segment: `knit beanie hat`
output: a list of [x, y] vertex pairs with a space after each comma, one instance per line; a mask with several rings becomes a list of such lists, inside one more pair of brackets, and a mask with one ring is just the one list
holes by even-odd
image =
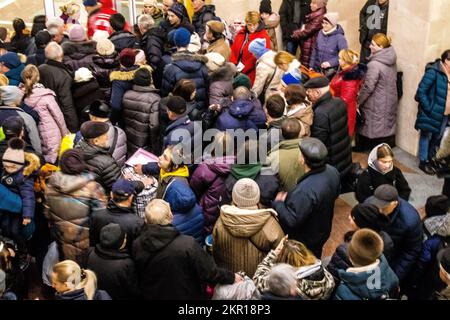
[[144, 51], [140, 49], [138, 49], [136, 50], [135, 65], [139, 65], [144, 64], [145, 60], [146, 62], [146, 57]]
[[233, 89], [235, 89], [241, 86], [248, 88], [250, 91], [252, 86], [251, 84], [251, 81], [249, 77], [247, 75], [240, 73], [234, 78], [233, 83]]
[[425, 211], [427, 216], [427, 218], [435, 216], [446, 215], [449, 209], [449, 200], [447, 196], [443, 195], [438, 195], [436, 196], [432, 196], [427, 199], [425, 207]]
[[188, 46], [190, 42], [191, 35], [189, 31], [185, 28], [178, 28], [175, 32], [173, 41], [176, 47], [180, 48], [184, 48]]
[[186, 9], [183, 4], [176, 2], [167, 10], [172, 12], [181, 20], [182, 20], [186, 13]]
[[272, 14], [271, 0], [262, 0], [260, 3], [259, 12], [261, 13], [265, 13]]
[[150, 86], [152, 83], [152, 76], [150, 71], [146, 68], [140, 68], [135, 72], [133, 82], [134, 84], [139, 86], [146, 87]]
[[102, 38], [103, 39], [99, 39], [96, 46], [96, 50], [98, 54], [104, 56], [108, 56], [113, 54], [115, 50], [115, 47], [113, 43], [108, 39]]
[[256, 207], [260, 201], [260, 190], [258, 184], [254, 181], [248, 178], [244, 178], [237, 181], [233, 188], [232, 193], [232, 198], [233, 202], [237, 207], [242, 209]]
[[82, 67], [75, 71], [74, 77], [74, 81], [77, 83], [83, 82], [87, 82], [94, 78], [94, 77], [92, 73], [88, 68]]
[[107, 133], [109, 129], [109, 125], [107, 123], [103, 122], [92, 121], [88, 121], [84, 123], [83, 123], [80, 129], [80, 131], [84, 139], [94, 139], [103, 135]]
[[118, 250], [123, 244], [125, 239], [126, 233], [122, 229], [119, 224], [110, 223], [103, 227], [100, 232], [100, 247], [107, 249], [113, 249]]
[[381, 226], [386, 218], [379, 213], [379, 209], [375, 206], [370, 204], [358, 204], [353, 208], [351, 212], [351, 216], [358, 228], [367, 228], [378, 231], [381, 230]]
[[337, 12], [328, 12], [328, 13], [324, 15], [324, 19], [328, 21], [328, 22], [334, 26], [336, 26], [338, 23], [339, 17], [339, 13]]
[[84, 161], [84, 156], [82, 151], [78, 149], [70, 149], [65, 151], [61, 157], [59, 164], [62, 172], [69, 175], [78, 175], [84, 172], [86, 168], [86, 164]]
[[16, 86], [4, 86], [0, 87], [0, 95], [3, 105], [10, 106], [17, 102], [17, 101], [21, 100], [24, 94], [22, 90], [21, 90]]
[[348, 250], [348, 255], [355, 267], [360, 267], [369, 265], [374, 263], [383, 253], [384, 245], [382, 238], [374, 231], [369, 229], [360, 229], [354, 233], [349, 245]]
[[206, 23], [206, 24], [211, 31], [214, 32], [219, 33], [223, 33], [225, 29], [224, 23], [220, 21], [212, 20], [211, 20]]
[[10, 69], [14, 69], [20, 66], [21, 62], [19, 57], [17, 53], [11, 52], [7, 52], [7, 53], [1, 56], [0, 57], [0, 63], [1, 63], [5, 66]]
[[81, 42], [85, 40], [86, 38], [85, 30], [84, 29], [81, 25], [77, 24], [74, 24], [69, 31], [69, 40], [72, 41], [77, 42]]
[[84, 0], [83, 3], [84, 6], [90, 6], [92, 7], [97, 5], [97, 0]]
[[93, 36], [92, 35], [92, 40], [98, 43], [100, 40], [104, 39], [108, 39], [109, 37], [109, 32], [105, 30], [96, 30]]
[[266, 48], [266, 39], [261, 38], [257, 38], [250, 43], [248, 48], [249, 52], [250, 52], [258, 59], [267, 52], [270, 51], [270, 50]]
[[45, 48], [48, 43], [51, 42], [52, 38], [50, 34], [47, 30], [42, 30], [38, 32], [37, 33], [35, 36], [35, 43], [38, 49], [39, 48]]
[[215, 71], [221, 67], [225, 65], [226, 61], [224, 57], [220, 54], [216, 52], [211, 52], [204, 55], [208, 58], [208, 63], [207, 61], [206, 66], [210, 72], [214, 72]]
[[127, 68], [130, 68], [134, 66], [135, 64], [136, 53], [134, 49], [128, 48], [126, 48], [122, 50], [119, 56], [119, 60], [121, 65]]
[[25, 154], [24, 150], [25, 146], [25, 142], [19, 138], [13, 138], [8, 141], [8, 147], [3, 155], [2, 161], [4, 166], [6, 162], [10, 166], [15, 166], [10, 170], [7, 172], [15, 172], [21, 169], [25, 164]]

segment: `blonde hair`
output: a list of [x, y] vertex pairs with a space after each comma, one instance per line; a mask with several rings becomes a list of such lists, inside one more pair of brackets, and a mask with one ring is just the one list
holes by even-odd
[[147, 224], [151, 224], [166, 225], [171, 224], [173, 219], [173, 215], [169, 203], [161, 199], [154, 199], [146, 206], [145, 211], [145, 219]]
[[248, 11], [245, 17], [245, 23], [247, 23], [258, 24], [260, 21], [260, 16], [259, 12], [255, 11]]
[[311, 265], [316, 263], [317, 259], [311, 251], [302, 243], [295, 240], [287, 240], [284, 244], [283, 248], [278, 256], [277, 263], [286, 263], [292, 266], [297, 268]]
[[22, 82], [23, 80], [25, 90], [24, 97], [28, 97], [32, 94], [33, 88], [34, 85], [39, 82], [40, 78], [39, 70], [38, 69], [35, 65], [30, 64], [26, 66], [22, 72]]
[[274, 58], [274, 63], [278, 66], [282, 64], [289, 64], [293, 61], [295, 60], [295, 56], [285, 51], [281, 51], [277, 53]]
[[378, 33], [373, 36], [372, 41], [376, 43], [379, 47], [383, 48], [387, 48], [391, 46], [392, 40], [391, 38], [383, 33]]
[[97, 289], [97, 278], [94, 272], [90, 270], [85, 270], [81, 268], [77, 263], [71, 260], [66, 260], [53, 265], [53, 272], [58, 282], [66, 284], [70, 291], [72, 291], [80, 289], [84, 289], [86, 295], [88, 300], [93, 300], [95, 293]]
[[80, 12], [81, 8], [80, 5], [74, 2], [70, 2], [60, 7], [61, 12], [64, 14], [65, 14], [70, 17]]
[[346, 65], [355, 65], [359, 63], [359, 54], [356, 52], [350, 49], [344, 49], [339, 52], [339, 59], [340, 59], [345, 62]]
[[7, 86], [9, 84], [9, 80], [4, 74], [0, 74], [0, 86]]

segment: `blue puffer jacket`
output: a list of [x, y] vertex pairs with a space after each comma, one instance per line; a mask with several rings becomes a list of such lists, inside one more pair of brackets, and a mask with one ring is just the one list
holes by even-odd
[[422, 225], [420, 217], [417, 211], [413, 206], [403, 199], [399, 198], [399, 205], [390, 216], [390, 224], [382, 229], [392, 238], [394, 245], [394, 252], [390, 261], [390, 265], [401, 281], [402, 281], [406, 278], [419, 257], [422, 249], [423, 233]]
[[[177, 145], [178, 143], [182, 143], [187, 146], [190, 145], [192, 150], [194, 138], [195, 129], [194, 122], [191, 121], [187, 115], [186, 115], [172, 122], [166, 129], [164, 134], [163, 145], [163, 149], [170, 145]], [[185, 130], [187, 131], [180, 131]]]
[[429, 63], [426, 67], [426, 71], [419, 85], [415, 98], [419, 103], [419, 107], [415, 127], [416, 130], [421, 130], [437, 134], [440, 133], [442, 123], [444, 115], [448, 91], [448, 77], [442, 69], [441, 60], [438, 60], [433, 63]]
[[182, 79], [188, 79], [194, 81], [196, 86], [196, 94], [195, 101], [197, 101], [202, 109], [206, 108], [208, 104], [208, 92], [209, 84], [208, 71], [206, 65], [207, 59], [204, 55], [193, 54], [186, 51], [174, 53], [172, 56], [172, 63], [171, 63], [165, 67], [161, 89], [162, 98], [171, 93], [177, 82]]
[[335, 68], [339, 66], [339, 52], [344, 49], [348, 48], [347, 40], [346, 40], [343, 28], [338, 24], [335, 30], [329, 34], [324, 34], [323, 30], [319, 32], [316, 43], [314, 47], [310, 61], [310, 67], [314, 69], [320, 70], [322, 63], [326, 62], [330, 63], [331, 67]]
[[253, 129], [257, 130], [265, 127], [266, 117], [261, 107], [256, 104], [254, 100], [236, 100], [227, 108], [225, 108], [218, 118], [216, 122], [216, 128], [221, 131], [224, 131], [228, 129], [243, 129], [244, 131], [249, 129]]
[[[380, 278], [376, 279], [375, 271], [364, 271], [356, 273], [352, 272], [348, 272], [345, 270], [339, 270], [339, 275], [342, 280], [336, 291], [334, 298], [336, 300], [383, 300], [392, 297], [399, 285], [399, 281], [396, 275], [390, 267], [384, 256], [380, 257], [379, 271]], [[372, 283], [373, 287], [368, 286]]]
[[164, 200], [169, 203], [173, 213], [173, 224], [182, 234], [194, 237], [199, 243], [203, 243], [204, 236], [203, 232], [204, 218], [201, 208], [197, 203], [196, 196], [185, 179], [181, 178], [176, 178], [168, 186], [165, 193]]

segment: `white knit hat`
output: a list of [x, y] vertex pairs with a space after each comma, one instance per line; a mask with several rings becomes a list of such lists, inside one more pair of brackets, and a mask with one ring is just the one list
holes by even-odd
[[102, 39], [108, 39], [109, 37], [109, 32], [104, 30], [96, 30], [92, 38], [93, 41], [98, 42]]
[[16, 172], [22, 168], [25, 164], [25, 156], [24, 149], [25, 145], [24, 141], [19, 138], [13, 138], [8, 141], [8, 147], [4, 153], [2, 158], [3, 166], [6, 168], [5, 162], [8, 164], [7, 172], [12, 173]]
[[338, 24], [339, 18], [339, 13], [337, 12], [330, 12], [324, 15], [324, 19], [325, 19], [330, 22], [333, 26], [336, 26]]
[[93, 74], [92, 73], [88, 68], [83, 67], [81, 68], [80, 68], [75, 72], [74, 81], [78, 83], [82, 82], [86, 82], [92, 79], [93, 78]]
[[225, 65], [226, 61], [224, 57], [220, 54], [216, 52], [211, 52], [204, 55], [208, 58], [208, 62], [206, 64], [207, 67], [210, 72], [213, 72], [221, 67]]
[[256, 182], [248, 178], [244, 178], [237, 181], [234, 186], [232, 192], [232, 199], [234, 204], [239, 208], [245, 209], [246, 208], [256, 207], [260, 201], [260, 188]]
[[97, 41], [96, 50], [98, 54], [104, 56], [108, 56], [113, 54], [115, 50], [115, 46], [114, 45], [110, 40], [105, 38], [102, 38]]
[[145, 60], [146, 62], [146, 57], [144, 51], [140, 49], [136, 50], [137, 53], [135, 59], [135, 65], [139, 65], [144, 64]]

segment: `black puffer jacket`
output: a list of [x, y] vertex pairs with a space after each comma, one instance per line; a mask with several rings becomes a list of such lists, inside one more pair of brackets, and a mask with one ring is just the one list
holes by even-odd
[[160, 27], [153, 27], [144, 34], [140, 42], [140, 47], [145, 53], [147, 62], [152, 68], [155, 72], [153, 74], [153, 79], [156, 85], [160, 85], [162, 78], [163, 64], [162, 57], [164, 53], [164, 45], [166, 37], [166, 34], [164, 29]]
[[[311, 11], [310, 6], [311, 0], [283, 0], [281, 6], [279, 10], [280, 18], [280, 22], [284, 41], [289, 40], [294, 30], [300, 29], [302, 25], [306, 22], [306, 17]], [[297, 13], [298, 21], [294, 21]]]
[[121, 175], [121, 171], [117, 163], [107, 150], [94, 146], [83, 140], [80, 140], [76, 147], [77, 149], [81, 149], [83, 152], [85, 161], [89, 167], [90, 171], [97, 175], [96, 180], [104, 187], [106, 192], [110, 191], [113, 183], [119, 179]]
[[140, 148], [150, 147], [151, 152], [156, 152], [158, 144], [157, 145], [159, 134], [159, 103], [161, 99], [156, 89], [152, 87], [145, 87], [134, 85], [132, 90], [126, 92], [123, 99], [123, 116], [125, 124], [125, 131], [127, 138], [128, 154], [132, 155]]
[[95, 248], [91, 248], [88, 254], [87, 263], [87, 268], [95, 272], [97, 279], [97, 285], [98, 289], [106, 291], [111, 296], [112, 300], [128, 300], [137, 299], [139, 295], [137, 276], [135, 265], [130, 255], [127, 251], [121, 251], [105, 248], [98, 244]]
[[96, 47], [96, 42], [92, 41], [76, 42], [69, 41], [62, 44], [62, 46], [64, 53], [64, 64], [70, 67], [74, 72], [83, 67], [87, 68], [92, 69], [93, 61], [92, 59], [95, 54], [97, 54]]
[[329, 91], [317, 101], [313, 106], [314, 112], [314, 120], [311, 129], [311, 136], [320, 140], [324, 143], [328, 150], [328, 163], [336, 168], [340, 172], [341, 179], [345, 177], [350, 173], [352, 165], [351, 142], [348, 133], [347, 108], [345, 103], [339, 98], [333, 98]]
[[99, 85], [96, 79], [92, 78], [91, 80], [84, 82], [75, 82], [72, 87], [72, 94], [74, 101], [75, 109], [76, 107], [78, 117], [81, 123], [89, 120], [87, 112], [83, 112], [84, 109], [90, 105], [93, 101], [98, 100], [102, 100], [105, 98], [104, 94], [100, 89]]
[[192, 23], [195, 29], [195, 31], [200, 37], [202, 40], [204, 33], [205, 35], [206, 27], [206, 23], [211, 20], [213, 20], [216, 18], [215, 13], [215, 6], [213, 5], [206, 5], [198, 12], [194, 13], [193, 17], [192, 18]]
[[172, 59], [172, 63], [166, 66], [164, 70], [163, 80], [161, 88], [161, 94], [165, 97], [172, 91], [178, 81], [182, 79], [188, 79], [194, 81], [196, 86], [196, 97], [195, 99], [199, 104], [202, 109], [206, 108], [208, 101], [208, 86], [209, 88], [208, 71], [206, 65], [207, 61], [207, 57], [203, 56], [204, 55], [193, 54], [187, 51], [183, 51], [173, 54]]
[[133, 49], [138, 47], [137, 44], [137, 39], [135, 35], [128, 31], [119, 31], [112, 33], [109, 38], [110, 41], [114, 44], [116, 52], [120, 53], [123, 49], [127, 48], [131, 48]]
[[230, 284], [234, 283], [234, 273], [217, 267], [212, 257], [204, 251], [194, 238], [182, 234], [172, 225], [146, 225], [141, 235], [133, 244], [133, 257], [136, 264], [142, 300], [194, 300], [205, 299], [205, 292], [204, 283], [214, 284]]
[[79, 128], [79, 123], [78, 118], [74, 104], [71, 89], [73, 81], [73, 76], [71, 70], [66, 67], [63, 63], [53, 60], [47, 60], [47, 62], [39, 67], [40, 81], [46, 88], [53, 90], [56, 94], [56, 98], [64, 117], [68, 130], [73, 133], [77, 132]]
[[97, 54], [92, 57], [93, 62], [92, 67], [93, 73], [99, 84], [101, 90], [104, 94], [106, 102], [110, 99], [110, 92], [111, 88], [110, 75], [113, 71], [119, 70], [120, 66], [118, 55], [115, 51], [112, 55], [104, 56]]

